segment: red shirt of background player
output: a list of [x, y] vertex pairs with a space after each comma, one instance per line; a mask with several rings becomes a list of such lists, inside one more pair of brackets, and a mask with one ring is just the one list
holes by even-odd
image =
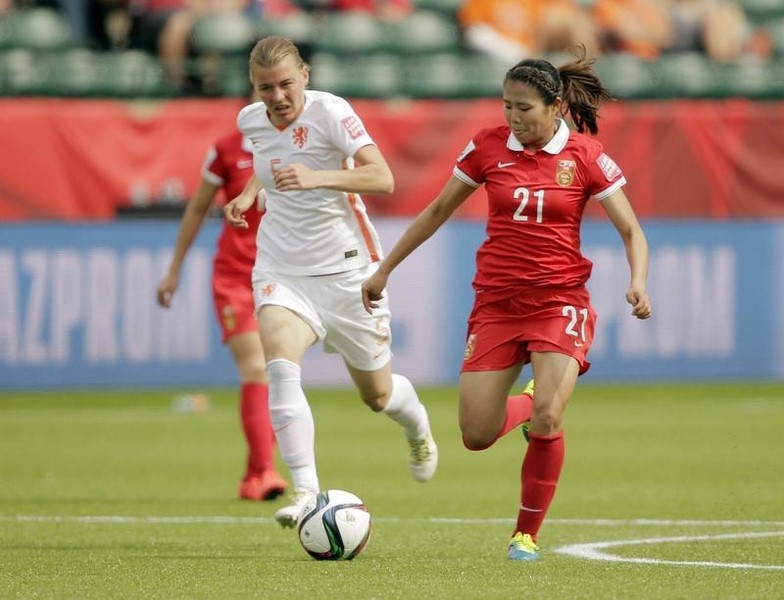
[[[256, 255], [256, 234], [263, 214], [258, 210], [249, 210], [245, 215], [249, 226], [247, 229], [235, 228], [224, 224], [217, 242], [212, 281], [215, 308], [223, 333], [223, 341], [237, 333], [256, 331], [251, 281], [251, 275]], [[202, 176], [209, 182], [222, 188], [224, 203], [239, 195], [253, 172], [253, 158], [250, 143], [237, 131], [220, 139], [208, 152], [202, 168]]]

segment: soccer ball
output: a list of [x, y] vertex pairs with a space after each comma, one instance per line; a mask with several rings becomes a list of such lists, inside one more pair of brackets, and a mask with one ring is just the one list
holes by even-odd
[[307, 553], [316, 560], [351, 560], [360, 554], [368, 542], [371, 531], [371, 516], [362, 500], [352, 493], [340, 490], [327, 490], [316, 495], [304, 505], [298, 520], [298, 531], [300, 542]]

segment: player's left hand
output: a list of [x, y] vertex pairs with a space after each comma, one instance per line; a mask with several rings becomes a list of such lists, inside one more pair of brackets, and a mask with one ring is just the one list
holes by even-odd
[[297, 163], [273, 170], [275, 186], [278, 191], [301, 190], [308, 190], [320, 187], [320, 182], [318, 172], [304, 165]]
[[632, 307], [632, 315], [637, 318], [642, 320], [650, 318], [652, 315], [652, 306], [647, 292], [643, 289], [639, 289], [631, 286], [626, 293], [626, 300]]

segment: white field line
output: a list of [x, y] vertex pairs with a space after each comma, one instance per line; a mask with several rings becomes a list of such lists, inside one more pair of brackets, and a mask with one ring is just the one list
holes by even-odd
[[[566, 545], [553, 549], [556, 553], [583, 559], [616, 562], [738, 569], [784, 570], [784, 565], [767, 565], [710, 561], [677, 561], [643, 557], [622, 557], [604, 551], [605, 549], [636, 545], [710, 541], [726, 539], [750, 539], [768, 537], [784, 537], [784, 530], [762, 532], [728, 533], [713, 535], [704, 535], [617, 540]], [[113, 515], [0, 515], [0, 522], [115, 524], [162, 524], [166, 525], [197, 524], [241, 525], [254, 524], [274, 524], [274, 519], [267, 517], [206, 516], [135, 516]], [[784, 521], [736, 520], [675, 520], [653, 519], [549, 519], [547, 523], [559, 525], [594, 526], [710, 527], [784, 527]], [[404, 522], [458, 525], [509, 524], [513, 519], [491, 518], [480, 519], [446, 518], [418, 518], [374, 517], [375, 523], [400, 523]]]
[[[270, 517], [216, 516], [146, 516], [112, 515], [0, 515], [0, 522], [57, 522], [123, 524], [271, 524], [275, 521]], [[740, 520], [677, 520], [655, 519], [548, 519], [547, 524], [587, 526], [639, 526], [672, 527], [680, 526], [689, 527], [697, 526], [738, 527], [758, 526], [767, 527], [784, 527], [784, 521]], [[504, 524], [512, 522], [512, 518], [457, 518], [441, 517], [423, 518], [377, 517], [373, 516], [374, 522], [385, 523], [396, 523], [401, 522], [463, 525]]]
[[632, 557], [622, 557], [603, 551], [604, 549], [649, 544], [663, 544], [710, 541], [734, 539], [749, 539], [769, 537], [784, 537], [784, 531], [733, 533], [714, 535], [666, 537], [573, 544], [560, 547], [553, 550], [557, 553], [584, 559], [628, 563], [709, 567], [732, 569], [784, 570], [784, 565], [765, 565], [749, 563], [734, 563], [710, 561], [681, 561], [652, 558]]

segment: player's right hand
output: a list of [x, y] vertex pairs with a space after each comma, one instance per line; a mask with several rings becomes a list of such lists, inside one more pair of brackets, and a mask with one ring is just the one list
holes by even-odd
[[255, 194], [241, 194], [226, 204], [223, 209], [225, 219], [228, 224], [237, 228], [247, 229], [249, 226], [245, 218], [244, 213], [256, 202], [257, 198]]
[[159, 305], [165, 308], [170, 308], [173, 296], [178, 286], [178, 275], [175, 273], [169, 273], [164, 278], [159, 285], [157, 291], [157, 301]]
[[644, 289], [641, 289], [631, 286], [626, 294], [626, 300], [632, 307], [632, 315], [641, 320], [647, 319], [652, 316], [652, 307], [651, 302], [647, 293]]

